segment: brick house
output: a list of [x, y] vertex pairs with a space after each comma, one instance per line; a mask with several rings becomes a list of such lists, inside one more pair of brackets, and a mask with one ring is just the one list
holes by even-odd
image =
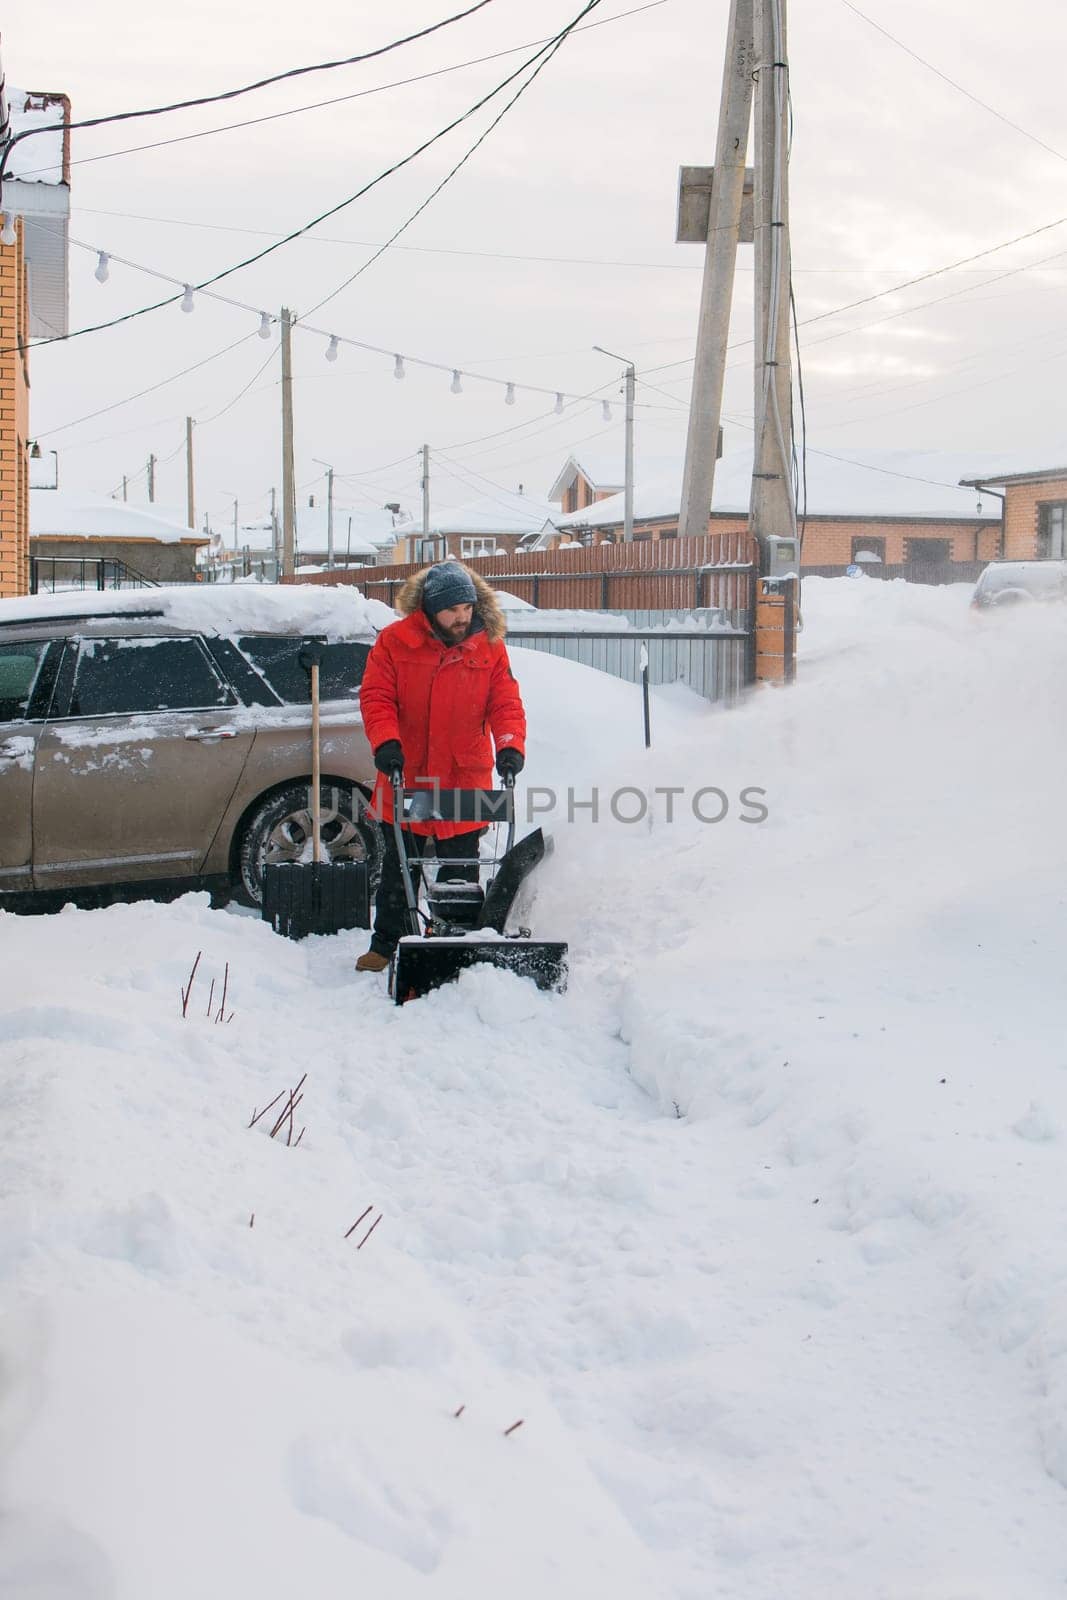
[[1067, 559], [1067, 471], [1066, 467], [1004, 472], [962, 479], [961, 483], [981, 494], [992, 495], [1001, 507], [1001, 525], [999, 530], [997, 556], [1006, 560]]
[[420, 523], [397, 540], [393, 561], [424, 564], [452, 556], [464, 561], [481, 556], [513, 554], [538, 540], [556, 509], [550, 502], [537, 497], [495, 488], [483, 497], [451, 511], [442, 511], [431, 518], [428, 534], [424, 534]]
[[44, 133], [15, 145], [4, 182], [4, 196], [15, 221], [15, 242], [0, 246], [0, 598], [21, 595], [29, 590], [29, 450], [30, 444], [28, 339], [68, 332], [69, 100], [62, 94], [4, 90], [0, 82], [0, 119], [9, 114], [12, 133], [62, 123], [64, 130]]
[[[981, 504], [972, 484], [961, 484], [960, 461], [973, 465], [974, 458], [947, 452], [871, 450], [835, 455], [809, 451], [807, 514], [803, 517], [802, 572], [817, 575], [843, 574], [850, 565], [864, 565], [870, 572], [929, 581], [966, 581], [996, 555], [999, 535], [998, 505]], [[566, 494], [582, 508], [553, 515], [554, 529], [587, 542], [620, 540], [623, 526], [623, 494], [604, 494], [603, 476], [573, 455], [553, 486], [552, 495]], [[634, 494], [634, 540], [641, 541], [677, 538], [682, 462], [674, 458], [657, 472], [638, 462]], [[747, 527], [752, 458], [740, 452], [719, 461], [708, 531], [736, 532]]]

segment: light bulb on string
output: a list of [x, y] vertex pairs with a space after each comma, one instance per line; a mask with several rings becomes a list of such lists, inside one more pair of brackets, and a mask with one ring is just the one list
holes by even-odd
[[325, 353], [325, 359], [332, 362], [337, 360], [339, 342], [336, 335], [331, 335]]
[[11, 246], [15, 244], [17, 236], [15, 225], [15, 217], [12, 212], [6, 211], [4, 217], [3, 227], [0, 231], [0, 244]]
[[563, 393], [557, 393], [555, 398], [554, 411], [556, 415], [562, 414], [564, 409]]
[[270, 339], [272, 335], [271, 320], [270, 314], [265, 311], [260, 313], [260, 324], [258, 330], [258, 337], [265, 340]]
[[101, 250], [98, 253], [98, 261], [94, 272], [94, 276], [99, 283], [104, 284], [109, 280], [109, 262], [110, 258], [108, 253]]
[[607, 400], [603, 400], [602, 405], [602, 420], [606, 422], [610, 421], [612, 417], [610, 404]]
[[184, 287], [184, 292], [181, 304], [181, 311], [188, 314], [194, 312], [195, 308], [195, 304], [193, 290], [191, 285], [187, 284]]
[[514, 383], [509, 382], [506, 387], [505, 400], [505, 404], [510, 405], [515, 405], [515, 387]]
[[395, 355], [393, 374], [395, 380], [403, 380], [405, 377], [405, 367], [403, 357], [399, 354]]
[[454, 368], [450, 388], [451, 393], [457, 395], [463, 393], [459, 369]]

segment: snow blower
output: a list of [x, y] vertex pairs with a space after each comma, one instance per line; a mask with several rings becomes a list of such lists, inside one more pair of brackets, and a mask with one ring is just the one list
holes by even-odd
[[[477, 964], [496, 966], [533, 980], [539, 989], [562, 992], [567, 985], [567, 944], [533, 939], [528, 929], [504, 930], [521, 883], [549, 851], [550, 845], [539, 828], [515, 844], [514, 776], [507, 777], [504, 790], [404, 790], [402, 776], [393, 776], [393, 827], [405, 891], [408, 932], [399, 942], [390, 970], [390, 993], [399, 1005], [456, 979], [461, 971]], [[483, 887], [479, 862], [440, 861], [434, 869], [426, 857], [408, 854], [401, 819], [406, 823], [427, 821], [507, 823], [504, 853], [488, 864], [489, 879]], [[450, 881], [444, 874], [478, 873], [477, 881]], [[419, 909], [418, 882], [425, 881], [427, 910]]]

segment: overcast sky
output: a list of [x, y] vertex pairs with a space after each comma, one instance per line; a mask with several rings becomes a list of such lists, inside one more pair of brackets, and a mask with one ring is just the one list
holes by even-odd
[[[789, 17], [794, 136], [791, 170], [793, 263], [811, 444], [835, 451], [912, 446], [1032, 454], [1034, 465], [1060, 463], [1067, 338], [1067, 131], [1063, 130], [1063, 0], [1016, 0], [1010, 13], [986, 0], [863, 0], [860, 10], [1026, 133], [1016, 131], [889, 41], [842, 0], [805, 0]], [[395, 247], [309, 321], [388, 350], [573, 394], [618, 395], [619, 366], [590, 350], [594, 342], [633, 358], [640, 373], [637, 455], [682, 452], [702, 249], [673, 244], [678, 165], [712, 161], [728, 4], [669, 0], [624, 17], [634, 0], [604, 0], [588, 20], [607, 24], [576, 35]], [[513, 54], [401, 87], [383, 86], [547, 37], [580, 10], [580, 0], [494, 0], [475, 16], [373, 63], [303, 77], [230, 103], [72, 135], [72, 237], [185, 281], [201, 281], [346, 197], [485, 94], [524, 58]], [[242, 518], [263, 512], [280, 474], [278, 343], [253, 338], [144, 398], [66, 426], [213, 355], [257, 327], [249, 313], [200, 299], [191, 317], [176, 307], [32, 353], [31, 432], [59, 454], [62, 487], [110, 493], [128, 473], [131, 499], [144, 500], [147, 454], [159, 456], [157, 501], [184, 505], [184, 416], [196, 417], [197, 508], [225, 520], [229, 495], [239, 497]], [[591, 439], [622, 452], [621, 406], [603, 423], [599, 400], [553, 414], [552, 399], [466, 383], [453, 397], [447, 372], [408, 371], [397, 383], [391, 359], [346, 348], [329, 364], [322, 336], [294, 334], [297, 479], [302, 498], [323, 492], [318, 456], [349, 476], [336, 490], [349, 504], [418, 503], [417, 448], [435, 448], [434, 502], [454, 507], [497, 485], [544, 494], [571, 447]], [[3, 62], [9, 84], [68, 93], [75, 119], [220, 91], [271, 73], [364, 50], [446, 16], [460, 0], [410, 0], [402, 6], [328, 0], [298, 9], [275, 0], [193, 0], [177, 13], [126, 0], [53, 0], [47, 11], [21, 0], [4, 15]], [[427, 196], [492, 117], [492, 106], [330, 221], [218, 287], [251, 306], [305, 311], [348, 278]], [[71, 249], [72, 330], [160, 298], [159, 281], [114, 263], [106, 286], [95, 282], [93, 254]], [[1065, 224], [940, 278], [804, 327], [807, 319], [1055, 221]], [[751, 410], [751, 365], [742, 346], [728, 375], [726, 449], [742, 447]], [[179, 143], [98, 157], [342, 96], [343, 103]], [[751, 247], [740, 249], [733, 338], [751, 336]]]

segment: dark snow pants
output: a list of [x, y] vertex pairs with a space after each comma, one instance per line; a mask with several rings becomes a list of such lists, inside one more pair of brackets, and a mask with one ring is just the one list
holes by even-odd
[[[370, 948], [382, 955], [391, 955], [400, 937], [408, 931], [404, 887], [393, 825], [388, 823], [383, 825], [384, 853], [381, 876], [376, 896], [374, 924]], [[439, 875], [442, 882], [478, 882], [479, 842], [485, 828], [438, 840], [403, 829], [403, 836], [408, 856], [428, 857], [457, 864], [443, 868]], [[421, 875], [418, 865], [411, 867], [413, 887], [417, 896]]]

